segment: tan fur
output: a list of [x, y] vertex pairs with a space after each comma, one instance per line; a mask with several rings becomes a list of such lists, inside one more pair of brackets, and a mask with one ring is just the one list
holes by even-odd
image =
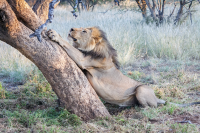
[[98, 95], [107, 102], [119, 105], [120, 106], [133, 106], [138, 104], [144, 106], [151, 106], [156, 107], [160, 103], [165, 103], [165, 101], [158, 99], [155, 95], [153, 90], [149, 87], [141, 83], [129, 78], [121, 73], [122, 72], [118, 69], [119, 65], [117, 58], [117, 54], [114, 48], [110, 44], [106, 37], [105, 33], [97, 27], [93, 27], [89, 28], [73, 28], [70, 30], [69, 37], [70, 40], [73, 40], [73, 47], [67, 42], [62, 39], [56, 32], [51, 30], [48, 36], [53, 40], [57, 42], [65, 49], [68, 54], [76, 63], [80, 68], [86, 70], [86, 75], [90, 83], [93, 87]]

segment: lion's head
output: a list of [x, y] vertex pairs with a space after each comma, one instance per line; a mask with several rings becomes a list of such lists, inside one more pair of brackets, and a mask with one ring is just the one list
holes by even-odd
[[95, 27], [92, 27], [88, 28], [71, 28], [68, 38], [73, 40], [73, 46], [78, 49], [86, 56], [91, 56], [91, 58], [98, 59], [109, 58], [111, 57], [117, 69], [119, 69], [120, 66], [118, 61], [117, 58], [117, 54], [116, 50], [112, 47], [107, 39], [106, 35], [107, 34], [100, 29], [101, 28]]

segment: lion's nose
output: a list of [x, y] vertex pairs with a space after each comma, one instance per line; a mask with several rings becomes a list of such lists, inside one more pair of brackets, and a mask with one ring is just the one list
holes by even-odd
[[74, 31], [73, 27], [72, 29], [71, 27], [70, 31]]

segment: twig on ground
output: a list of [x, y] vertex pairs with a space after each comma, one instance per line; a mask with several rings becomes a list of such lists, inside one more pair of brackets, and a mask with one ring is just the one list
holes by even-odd
[[200, 95], [200, 92], [196, 92], [197, 95]]
[[175, 121], [178, 123], [187, 123], [191, 124], [193, 123], [189, 120], [185, 120], [185, 119], [182, 121]]

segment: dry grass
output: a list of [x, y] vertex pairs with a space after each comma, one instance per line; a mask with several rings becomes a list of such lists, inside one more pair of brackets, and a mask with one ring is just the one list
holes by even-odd
[[[69, 11], [72, 10], [69, 6], [61, 6], [56, 9], [55, 14], [55, 18], [52, 24], [47, 28], [51, 28], [57, 31], [63, 38], [67, 39], [68, 33], [71, 27], [87, 27], [98, 26], [107, 33], [108, 39], [111, 43], [117, 50], [121, 64], [128, 64], [134, 62], [136, 59], [146, 57], [160, 58], [181, 60], [200, 59], [200, 48], [199, 41], [200, 29], [199, 31], [200, 24], [198, 19], [200, 15], [198, 12], [194, 14], [193, 20], [193, 24], [190, 24], [190, 22], [186, 22], [181, 25], [175, 26], [172, 24], [164, 24], [163, 26], [157, 27], [153, 24], [146, 25], [148, 24], [143, 23], [142, 16], [140, 13], [131, 11], [123, 12], [118, 10], [118, 8], [113, 9], [105, 14], [100, 13], [110, 8], [111, 5], [103, 6], [96, 7], [94, 12], [82, 12], [76, 20]], [[15, 50], [12, 48], [1, 42], [0, 45], [0, 58], [1, 62], [0, 63], [1, 67], [0, 71], [5, 73], [7, 69], [8, 73], [14, 70], [19, 71], [23, 73], [29, 73], [29, 68], [33, 69], [31, 63]], [[171, 8], [166, 9], [167, 15]]]
[[[107, 33], [108, 39], [117, 50], [119, 55], [119, 59], [122, 65], [121, 69], [123, 73], [132, 78], [150, 85], [154, 90], [157, 96], [169, 102], [184, 103], [196, 101], [200, 101], [199, 95], [200, 89], [200, 70], [199, 60], [200, 58], [200, 52], [199, 37], [200, 33], [199, 12], [194, 13], [193, 24], [186, 22], [177, 26], [171, 24], [167, 24], [157, 27], [153, 24], [146, 25], [143, 21], [141, 14], [131, 11], [121, 12], [117, 9], [113, 9], [105, 14], [99, 13], [109, 8], [109, 6], [105, 6], [97, 7], [94, 12], [84, 12], [75, 20], [70, 11], [70, 7], [60, 6], [55, 10], [55, 18], [52, 24], [48, 27], [57, 31], [63, 38], [67, 39], [68, 31], [73, 27], [85, 27], [98, 26]], [[199, 106], [180, 108], [169, 104], [155, 108], [143, 108], [137, 107], [133, 108], [121, 109], [113, 105], [105, 104], [108, 109], [113, 116], [113, 119], [100, 119], [92, 120], [87, 123], [83, 122], [80, 126], [74, 128], [74, 122], [69, 118], [77, 118], [68, 114], [65, 120], [60, 121], [63, 112], [58, 111], [55, 95], [47, 82], [36, 67], [16, 50], [1, 42], [0, 45], [0, 79], [4, 87], [0, 86], [0, 99], [17, 99], [17, 104], [6, 101], [0, 102], [0, 132], [91, 132], [180, 132], [200, 132], [200, 115]], [[20, 84], [26, 83], [19, 91], [9, 92], [5, 90]], [[178, 121], [183, 121], [184, 119], [189, 120], [194, 124], [184, 123], [178, 123]], [[43, 115], [50, 113], [51, 116]], [[165, 12], [169, 12], [169, 7]]]

